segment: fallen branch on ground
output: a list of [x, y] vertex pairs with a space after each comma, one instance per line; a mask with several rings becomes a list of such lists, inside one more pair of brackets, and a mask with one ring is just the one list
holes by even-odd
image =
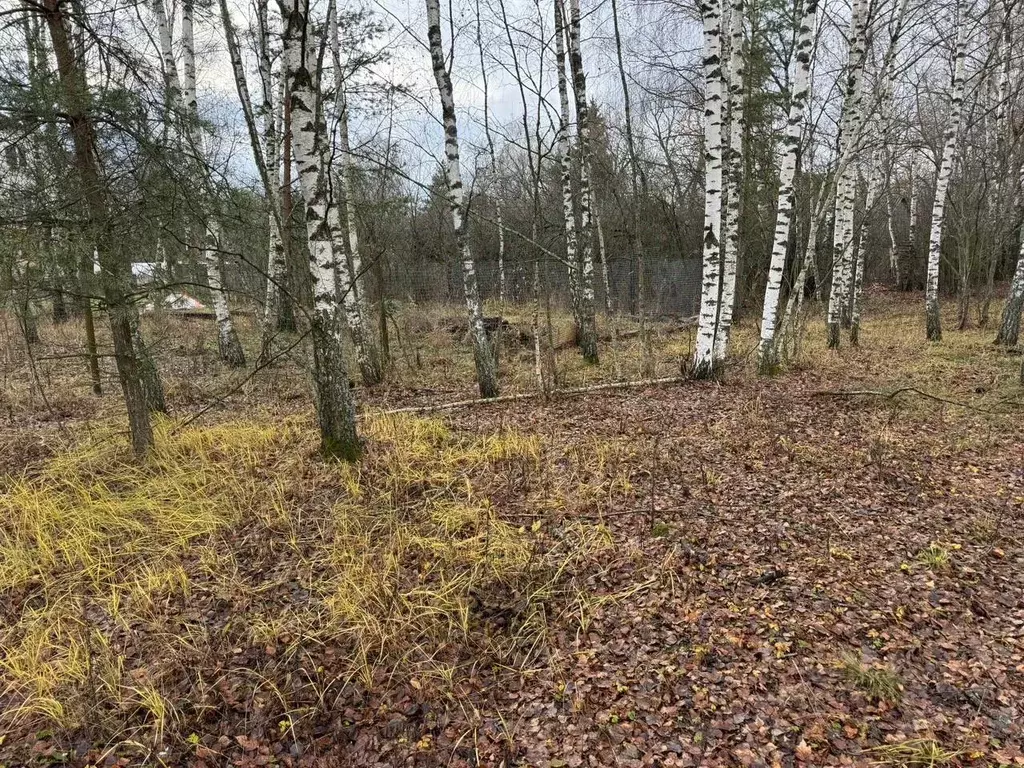
[[902, 394], [909, 393], [918, 395], [927, 399], [987, 414], [1002, 415], [1008, 411], [1002, 410], [994, 410], [976, 406], [970, 403], [942, 397], [911, 386], [904, 386], [888, 392], [881, 390], [821, 390], [812, 392], [811, 395], [815, 397], [845, 397], [868, 396], [881, 397], [892, 400]]
[[676, 376], [671, 377], [648, 379], [636, 381], [605, 383], [573, 388], [552, 390], [548, 392], [539, 391], [500, 396], [492, 398], [478, 398], [433, 405], [403, 407], [377, 412], [381, 415], [387, 415], [405, 413], [424, 413], [456, 409], [469, 406], [508, 403], [546, 397], [552, 398], [585, 394], [597, 391], [634, 388], [687, 382], [686, 377]]

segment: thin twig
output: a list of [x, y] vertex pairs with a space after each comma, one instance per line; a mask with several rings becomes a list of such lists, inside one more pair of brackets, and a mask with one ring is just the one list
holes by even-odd
[[980, 407], [967, 402], [950, 399], [924, 391], [912, 386], [904, 386], [889, 392], [878, 390], [821, 390], [812, 392], [811, 395], [815, 397], [844, 397], [867, 396], [881, 397], [892, 400], [904, 393], [913, 393], [928, 399], [982, 413], [997, 415], [1005, 415], [1007, 411], [994, 410]]

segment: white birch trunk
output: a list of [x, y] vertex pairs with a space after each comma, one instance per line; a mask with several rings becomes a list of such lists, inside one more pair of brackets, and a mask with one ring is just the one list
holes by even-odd
[[317, 108], [319, 102], [310, 66], [315, 66], [315, 50], [309, 49], [308, 20], [309, 0], [287, 0], [284, 43], [285, 75], [290, 95], [294, 152], [305, 209], [306, 234], [310, 258], [309, 268], [313, 279], [314, 306], [310, 324], [314, 353], [314, 369], [322, 453], [326, 456], [353, 460], [361, 454], [361, 446], [357, 435], [355, 406], [350, 393], [344, 353], [341, 312], [336, 293], [336, 259], [327, 220], [328, 202], [328, 169], [325, 162], [324, 142], [328, 131]]
[[283, 274], [283, 243], [280, 235], [281, 217], [279, 201], [281, 184], [278, 157], [276, 121], [274, 111], [267, 1], [261, 0], [257, 7], [258, 40], [258, 68], [261, 84], [261, 100], [259, 114], [262, 119], [262, 137], [250, 94], [236, 30], [232, 21], [227, 0], [220, 0], [219, 5], [236, 89], [249, 136], [252, 155], [258, 170], [269, 210], [268, 247], [265, 300], [261, 324], [260, 361], [267, 360], [276, 324], [279, 295], [279, 281]]
[[602, 281], [605, 297], [605, 310], [610, 317], [614, 311], [614, 299], [611, 290], [609, 269], [604, 231], [600, 214], [595, 216], [595, 223], [598, 241], [598, 247], [601, 265], [602, 277]]
[[912, 154], [912, 160], [910, 170], [910, 199], [909, 203], [911, 211], [910, 222], [910, 236], [911, 242], [915, 250], [915, 259], [919, 237], [918, 218], [920, 200], [918, 196], [919, 189], [920, 165], [920, 159], [916, 151]]
[[[579, 0], [570, 0], [570, 15], [568, 27], [568, 49], [570, 69], [572, 74], [577, 123], [577, 136], [579, 148], [580, 212], [580, 232], [578, 240], [578, 275], [580, 304], [577, 338], [584, 360], [592, 364], [599, 363], [594, 294], [593, 223], [594, 197], [591, 183], [592, 163], [590, 108], [586, 91], [586, 76], [583, 64], [580, 41], [580, 9]], [[563, 0], [554, 0], [559, 6]]]
[[[999, 39], [999, 61], [1001, 65], [996, 91], [995, 124], [997, 161], [1003, 164], [1001, 168], [1007, 170], [1012, 157], [1008, 145], [1012, 138], [1009, 119], [1010, 97], [1009, 89], [1012, 65], [1012, 43], [1011, 4], [1004, 0], [997, 5], [1003, 17], [1000, 24]], [[1021, 313], [1024, 303], [1024, 237], [1022, 237], [1021, 251], [1011, 283], [1010, 291], [1004, 304], [995, 343], [1007, 347], [1017, 346]], [[1010, 232], [1003, 222], [1010, 217], [1003, 214], [1012, 210], [1014, 199], [1014, 188], [1010, 179], [1013, 174], [997, 172], [997, 203], [995, 227], [997, 238], [995, 250], [996, 254], [1001, 253]], [[994, 275], [997, 259], [994, 254], [990, 275], [990, 284]], [[1021, 179], [1024, 183], [1024, 164], [1021, 168]]]
[[285, 275], [285, 254], [279, 219], [281, 215], [280, 196], [282, 177], [277, 126], [277, 111], [284, 106], [275, 104], [270, 40], [271, 36], [268, 14], [268, 0], [257, 0], [258, 68], [260, 78], [262, 103], [260, 109], [262, 124], [264, 160], [270, 183], [267, 203], [271, 210], [268, 215], [268, 246], [265, 295], [262, 319], [261, 340], [262, 355], [266, 355], [275, 332], [280, 308], [281, 293], [280, 284]]
[[[886, 190], [886, 220], [887, 232], [889, 239], [889, 265], [890, 273], [897, 285], [899, 284], [899, 271], [897, 253], [897, 244], [895, 227], [894, 223], [893, 196], [892, 184], [894, 183], [894, 179], [892, 179]], [[896, 163], [891, 153], [889, 155], [889, 166], [894, 176], [896, 172]]]
[[716, 335], [714, 355], [716, 361], [723, 361], [727, 351], [735, 299], [736, 276], [740, 237], [739, 225], [743, 186], [744, 79], [745, 69], [744, 0], [730, 0], [729, 27], [730, 44], [728, 82], [729, 128], [729, 141], [725, 165], [725, 209], [722, 244], [723, 253], [722, 284], [718, 329]]
[[936, 185], [936, 189], [932, 212], [929, 242], [925, 305], [926, 311], [926, 336], [929, 341], [941, 341], [942, 336], [939, 297], [939, 275], [946, 196], [956, 157], [964, 94], [965, 42], [965, 23], [960, 20], [956, 43], [954, 71], [951, 85], [950, 104], [950, 113], [945, 133], [943, 150]]
[[182, 0], [181, 28], [182, 62], [181, 83], [183, 106], [189, 116], [197, 116], [198, 110], [196, 91], [196, 76], [194, 38], [194, 0]]
[[221, 359], [230, 366], [237, 367], [245, 364], [244, 354], [239, 359], [231, 356], [241, 353], [241, 348], [235, 335], [226, 297], [221, 281], [222, 274], [220, 264], [221, 233], [219, 224], [212, 220], [210, 238], [202, 250], [201, 258], [204, 265], [211, 294], [215, 318], [218, 329], [218, 343]]
[[426, 0], [428, 40], [434, 75], [441, 103], [445, 137], [446, 171], [449, 202], [456, 239], [461, 256], [464, 294], [471, 333], [473, 338], [475, 363], [479, 388], [482, 398], [497, 397], [498, 390], [496, 366], [490, 343], [485, 330], [474, 260], [470, 249], [466, 231], [464, 192], [461, 176], [457, 123], [451, 78], [446, 67], [441, 32], [439, 0]]
[[[810, 72], [818, 7], [818, 0], [804, 0], [792, 65], [790, 80], [793, 84], [787, 126], [783, 141], [775, 232], [763, 307], [758, 355], [758, 369], [761, 374], [770, 374], [778, 368], [779, 360], [776, 344], [776, 330], [782, 286], [791, 235], [795, 205], [795, 178], [800, 159], [805, 113], [810, 93]], [[803, 290], [802, 285], [796, 283], [793, 290]]]
[[176, 63], [173, 52], [170, 22], [167, 15], [163, 0], [153, 0], [151, 6], [157, 25], [157, 31], [160, 48], [168, 109], [179, 110], [182, 102], [181, 83], [178, 76]]
[[[341, 200], [332, 200], [332, 207], [336, 212], [331, 218], [333, 226], [340, 215], [339, 203], [345, 204], [345, 232], [347, 236], [348, 259], [343, 258], [343, 251], [339, 251], [338, 260], [341, 296], [349, 329], [356, 347], [359, 368], [364, 385], [373, 386], [382, 382], [383, 372], [379, 352], [368, 323], [371, 314], [368, 309], [361, 261], [352, 178], [354, 167], [350, 144], [347, 95], [340, 53], [340, 42], [336, 2], [331, 2], [328, 9], [328, 18], [335, 91], [336, 135], [341, 157], [340, 168], [336, 174]], [[339, 220], [334, 233], [342, 232]]]
[[[1021, 247], [1011, 285], [1001, 316], [999, 331], [995, 340], [996, 344], [1007, 347], [1014, 347], [1018, 344], [1022, 309], [1024, 309], [1024, 237], [1022, 237]], [[1022, 183], [1024, 183], [1024, 168], [1022, 168]]]
[[787, 299], [785, 310], [776, 332], [776, 344], [778, 359], [795, 356], [798, 343], [798, 333], [806, 285], [813, 269], [816, 279], [818, 275], [817, 260], [817, 247], [821, 225], [827, 225], [825, 214], [834, 201], [835, 186], [827, 178], [813, 199], [807, 246], [800, 270]]
[[[170, 26], [162, 0], [154, 0], [152, 6], [156, 18], [169, 106], [175, 109], [186, 126], [185, 132], [200, 163], [204, 163], [204, 140], [199, 123], [195, 81], [195, 54], [193, 32], [193, 0], [184, 0], [182, 7], [182, 72], [179, 78], [171, 43]], [[200, 247], [200, 261], [204, 264], [218, 327], [218, 345], [220, 360], [232, 367], [245, 366], [245, 355], [235, 330], [224, 292], [220, 259], [208, 257], [209, 246], [219, 241], [219, 226], [212, 217], [204, 223], [203, 243]], [[210, 182], [208, 170], [204, 167], [199, 171], [206, 176], [203, 186], [208, 187]]]
[[839, 146], [840, 166], [838, 171], [833, 242], [833, 263], [827, 322], [829, 348], [837, 348], [840, 343], [840, 327], [849, 314], [843, 309], [848, 306], [852, 268], [852, 244], [854, 232], [854, 211], [856, 199], [856, 169], [852, 160], [858, 148], [862, 117], [861, 102], [863, 86], [863, 72], [866, 55], [866, 37], [870, 0], [853, 0], [849, 37], [849, 45]]
[[880, 151], [875, 157], [869, 178], [865, 202], [864, 213], [855, 246], [855, 270], [851, 302], [851, 318], [850, 339], [852, 346], [857, 346], [859, 342], [859, 330], [862, 308], [862, 295], [865, 265], [865, 242], [867, 235], [869, 217], [878, 200], [883, 182], [884, 168], [882, 162]]
[[[489, 159], [488, 190], [497, 178], [496, 152], [490, 127], [489, 112], [489, 86], [482, 37], [482, 26], [480, 10], [480, 0], [475, 0], [477, 31], [476, 39], [479, 56], [483, 90], [483, 111], [485, 136], [488, 147]], [[498, 297], [503, 313], [507, 297], [505, 258], [505, 235], [501, 197], [500, 193], [493, 196], [495, 204], [496, 223], [498, 231]]]
[[[850, 300], [850, 341], [855, 347], [859, 342], [859, 330], [862, 308], [862, 297], [865, 263], [865, 243], [870, 217], [881, 193], [886, 169], [883, 164], [886, 153], [883, 149], [877, 149], [873, 156], [866, 195], [865, 205], [856, 242], [853, 261], [854, 269], [854, 279]], [[895, 73], [891, 66], [901, 31], [906, 7], [905, 2], [900, 11], [890, 48], [880, 75], [884, 78], [880, 91], [877, 127], [878, 146], [884, 148], [891, 146], [891, 120], [893, 96], [895, 88]], [[891, 216], [888, 220], [888, 228], [891, 236], [892, 226]]]
[[559, 159], [562, 199], [562, 219], [566, 245], [566, 261], [568, 273], [570, 296], [577, 336], [582, 333], [583, 321], [583, 299], [581, 295], [580, 270], [575, 205], [572, 186], [572, 161], [569, 136], [570, 114], [566, 68], [565, 37], [566, 31], [561, 0], [555, 0], [554, 6], [557, 83], [559, 98], [559, 121], [555, 142]]
[[723, 176], [722, 157], [723, 105], [724, 85], [722, 67], [722, 0], [703, 0], [700, 5], [704, 30], [703, 61], [705, 88], [704, 148], [705, 160], [705, 205], [703, 247], [702, 292], [696, 346], [692, 375], [696, 378], [711, 378], [718, 375], [714, 353], [720, 306], [722, 254], [721, 232], [722, 214], [722, 184]]

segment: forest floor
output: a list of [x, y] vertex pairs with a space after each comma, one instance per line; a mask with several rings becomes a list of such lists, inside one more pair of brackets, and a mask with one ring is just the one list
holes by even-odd
[[[407, 337], [399, 382], [361, 396], [368, 455], [358, 467], [320, 461], [307, 385], [300, 371], [284, 365], [252, 376], [219, 370], [207, 335], [165, 324], [152, 328], [173, 414], [158, 423], [157, 452], [142, 466], [129, 461], [113, 381], [100, 399], [63, 356], [79, 351], [75, 326], [45, 327], [31, 365], [15, 342], [7, 344], [0, 451], [0, 629], [0, 765], [391, 766], [577, 766], [1024, 765], [1024, 392], [1017, 380], [1021, 358], [992, 347], [992, 330], [948, 331], [942, 344], [926, 344], [919, 302], [874, 295], [858, 348], [825, 351], [820, 323], [810, 325], [799, 364], [771, 380], [752, 375], [753, 319], [738, 329], [739, 358], [722, 383], [689, 383], [461, 408], [441, 413], [387, 414], [386, 408], [472, 396], [467, 355], [433, 325]], [[692, 329], [659, 326], [656, 375], [672, 375], [692, 342]], [[577, 364], [565, 351], [566, 384], [591, 383], [610, 373]], [[510, 358], [509, 381], [529, 380], [527, 352]]]

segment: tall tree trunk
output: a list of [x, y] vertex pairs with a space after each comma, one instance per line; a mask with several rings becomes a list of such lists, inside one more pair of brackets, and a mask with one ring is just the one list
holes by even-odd
[[131, 331], [133, 343], [139, 363], [140, 379], [146, 402], [151, 412], [162, 413], [167, 412], [164, 390], [158, 374], [154, 360], [145, 342], [141, 332], [141, 319], [137, 312], [131, 315], [132, 327]]
[[995, 293], [995, 277], [1004, 252], [1010, 229], [1006, 223], [1010, 218], [1014, 188], [1011, 169], [1012, 153], [1008, 152], [1008, 143], [1012, 136], [1008, 119], [1009, 107], [1009, 84], [1012, 67], [1012, 42], [1011, 5], [1004, 0], [992, 0], [988, 9], [993, 18], [987, 29], [989, 37], [989, 62], [988, 81], [992, 83], [992, 70], [999, 71], [994, 86], [986, 89], [986, 114], [991, 116], [991, 129], [986, 135], [994, 160], [994, 194], [985, 201], [988, 208], [988, 233], [992, 239], [989, 247], [981, 247], [982, 255], [988, 259], [985, 289], [979, 315], [979, 327], [988, 327], [991, 303]]
[[[810, 278], [813, 274], [815, 281], [815, 290], [820, 281], [817, 259], [819, 234], [822, 227], [827, 228], [826, 212], [831, 208], [834, 201], [835, 189], [834, 180], [826, 178], [812, 200], [811, 213], [806, 250], [800, 269], [789, 293], [782, 319], [777, 330], [776, 346], [780, 360], [795, 357], [799, 340], [802, 307]], [[820, 297], [815, 296], [815, 301], [820, 301]]]
[[[592, 182], [592, 160], [590, 106], [587, 99], [586, 78], [581, 51], [580, 32], [580, 0], [569, 0], [568, 49], [570, 70], [572, 74], [577, 123], [577, 138], [579, 150], [580, 230], [578, 254], [580, 311], [577, 332], [577, 341], [585, 361], [592, 364], [599, 363], [595, 307], [593, 246], [594, 242], [593, 215], [595, 209]], [[563, 0], [556, 0], [560, 5]]]
[[890, 183], [886, 185], [886, 226], [889, 239], [888, 256], [889, 270], [894, 283], [898, 288], [900, 281], [898, 247], [893, 204], [895, 177], [898, 170], [894, 154], [891, 150], [887, 152], [888, 166], [892, 175]]
[[220, 359], [231, 367], [240, 367], [245, 365], [244, 353], [235, 332], [225, 292], [222, 285], [222, 271], [220, 262], [222, 246], [222, 233], [219, 223], [212, 219], [210, 226], [209, 239], [200, 255], [206, 269], [207, 280], [211, 294], [215, 318], [218, 329], [218, 344]]
[[449, 203], [457, 245], [461, 256], [463, 283], [463, 289], [474, 348], [474, 357], [479, 388], [482, 398], [495, 397], [499, 394], [495, 361], [484, 325], [475, 266], [467, 237], [464, 195], [460, 164], [457, 122], [450, 74], [446, 68], [441, 33], [439, 0], [426, 0], [428, 40], [434, 75], [442, 107], [442, 116], [445, 132], [446, 173]]
[[[805, 112], [810, 92], [810, 69], [819, 0], [804, 0], [792, 65], [790, 79], [793, 84], [787, 125], [783, 143], [776, 220], [773, 245], [763, 306], [758, 355], [758, 369], [761, 374], [770, 374], [778, 368], [779, 356], [776, 341], [776, 330], [783, 279], [790, 243], [796, 198], [795, 180], [800, 161]], [[803, 290], [802, 285], [794, 284], [793, 290]]]
[[292, 235], [292, 222], [294, 209], [292, 187], [292, 138], [291, 97], [286, 76], [282, 72], [282, 114], [281, 133], [282, 137], [281, 158], [281, 236], [284, 254], [284, 271], [282, 284], [288, 288], [287, 292], [282, 291], [277, 322], [277, 332], [292, 333], [296, 331], [296, 311], [300, 301], [307, 304], [308, 298], [303, 273], [308, 271], [301, 262], [302, 256], [294, 246]]
[[[891, 39], [878, 76], [881, 82], [878, 93], [878, 116], [875, 125], [878, 147], [872, 159], [864, 210], [856, 240], [853, 259], [854, 271], [854, 280], [850, 297], [850, 341], [855, 347], [859, 342], [859, 329], [862, 310], [862, 292], [864, 277], [866, 251], [865, 246], [869, 221], [882, 190], [886, 168], [883, 164], [889, 159], [888, 169], [892, 172], [891, 153], [888, 149], [892, 144], [892, 109], [895, 86], [894, 62], [899, 43], [906, 28], [909, 0], [903, 0], [894, 11]], [[890, 236], [890, 265], [895, 251], [895, 240], [893, 235], [890, 200], [886, 201], [887, 225]], [[863, 132], [867, 133], [870, 129], [862, 125]]]
[[877, 202], [882, 187], [884, 170], [882, 163], [881, 153], [878, 152], [872, 165], [871, 173], [869, 178], [863, 215], [858, 236], [854, 248], [854, 282], [851, 297], [851, 316], [850, 339], [851, 345], [855, 346], [859, 345], [859, 331], [862, 309], [862, 295], [865, 265], [865, 243], [868, 232], [868, 224], [871, 213]]
[[946, 196], [955, 161], [964, 98], [965, 36], [966, 23], [961, 20], [958, 26], [953, 79], [951, 84], [950, 113], [945, 133], [943, 150], [936, 185], [935, 199], [933, 204], [929, 242], [925, 305], [926, 311], [926, 336], [929, 341], [941, 341], [942, 336], [939, 297], [939, 275]]
[[[102, 286], [107, 307], [117, 369], [125, 400], [133, 449], [137, 456], [144, 456], [153, 447], [153, 432], [132, 332], [133, 320], [137, 321], [137, 311], [130, 301], [130, 270], [126, 260], [112, 248], [106, 185], [100, 175], [98, 159], [95, 154], [98, 143], [89, 109], [91, 100], [85, 75], [73, 51], [63, 4], [55, 0], [43, 0], [42, 6], [57, 62], [59, 80], [73, 144], [76, 170], [80, 180], [100, 259]], [[26, 12], [33, 12], [26, 0]]]
[[318, 109], [319, 102], [314, 84], [315, 51], [308, 21], [309, 0], [288, 0], [285, 6], [284, 64], [290, 99], [295, 154], [300, 184], [306, 208], [306, 234], [310, 257], [309, 267], [314, 285], [314, 305], [310, 320], [310, 329], [314, 354], [314, 374], [321, 441], [321, 452], [325, 457], [355, 460], [361, 455], [362, 447], [357, 433], [355, 406], [350, 390], [344, 353], [341, 310], [337, 298], [335, 278], [337, 267], [328, 220], [328, 170], [325, 160], [326, 126]]
[[93, 308], [93, 300], [91, 296], [86, 298], [86, 302], [83, 313], [84, 317], [84, 326], [86, 341], [86, 354], [89, 365], [90, 381], [93, 394], [98, 396], [102, 395], [102, 385], [100, 369]]
[[924, 285], [922, 271], [920, 239], [919, 214], [920, 203], [919, 194], [919, 172], [920, 165], [917, 151], [912, 151], [910, 169], [909, 222], [909, 262], [904, 266], [905, 284], [904, 290], [923, 289]]
[[740, 242], [739, 224], [744, 182], [743, 145], [744, 134], [745, 66], [744, 35], [744, 0], [730, 0], [729, 29], [730, 46], [728, 74], [729, 144], [726, 152], [724, 197], [725, 201], [722, 243], [722, 284], [718, 328], [716, 335], [714, 356], [717, 361], [723, 361], [727, 351], [735, 300], [737, 265]]
[[995, 344], [1007, 347], [1013, 347], [1017, 345], [1018, 341], [1022, 310], [1024, 306], [1024, 237], [1022, 237], [1021, 248], [1007, 298], [1002, 311], [999, 329], [995, 340]]
[[[205, 165], [205, 141], [199, 121], [196, 87], [196, 74], [193, 24], [194, 0], [183, 0], [181, 23], [182, 69], [180, 79], [171, 43], [171, 26], [162, 0], [153, 0], [152, 7], [157, 22], [168, 105], [178, 111], [178, 117], [185, 126], [185, 133], [200, 165], [199, 171], [205, 191], [210, 192], [210, 174]], [[203, 223], [204, 233], [200, 251], [200, 260], [205, 269], [218, 328], [218, 347], [221, 360], [232, 368], [245, 365], [245, 355], [237, 336], [223, 287], [223, 279], [220, 259], [210, 257], [210, 246], [216, 248], [220, 238], [219, 225], [211, 218]]]
[[59, 263], [55, 253], [55, 240], [52, 228], [47, 226], [44, 231], [45, 257], [49, 274], [49, 292], [51, 299], [51, 317], [54, 325], [64, 324], [69, 319], [69, 313], [64, 286], [64, 271]]
[[856, 165], [852, 162], [841, 162], [844, 156], [852, 160], [858, 150], [860, 129], [862, 118], [862, 99], [867, 30], [871, 0], [853, 0], [850, 24], [848, 58], [841, 120], [839, 154], [841, 159], [836, 183], [835, 220], [833, 239], [833, 262], [827, 321], [828, 347], [837, 349], [840, 344], [840, 326], [848, 320], [848, 309], [852, 271], [852, 253], [854, 230], [854, 213], [856, 198]]
[[[210, 247], [218, 248], [221, 240], [221, 227], [212, 216], [204, 223], [205, 231], [204, 245], [200, 250], [200, 258], [205, 267], [218, 329], [218, 346], [220, 359], [230, 367], [240, 367], [245, 365], [245, 356], [236, 332], [223, 286], [223, 275], [219, 255], [211, 254]], [[198, 154], [201, 163], [205, 163], [205, 141], [199, 121], [198, 105], [196, 91], [196, 72], [193, 27], [194, 0], [182, 0], [181, 36], [183, 65], [182, 82], [182, 100], [192, 139], [193, 150]], [[209, 186], [209, 174], [205, 166], [200, 170], [206, 177], [203, 181]]]
[[576, 229], [576, 208], [572, 185], [572, 160], [569, 136], [570, 113], [566, 72], [565, 35], [566, 31], [562, 4], [560, 0], [555, 0], [554, 6], [557, 79], [560, 107], [556, 143], [560, 163], [562, 202], [562, 219], [566, 245], [566, 252], [571, 302], [578, 344], [581, 342], [582, 330], [585, 324], [580, 269], [579, 244]]
[[692, 374], [695, 378], [714, 378], [720, 373], [714, 356], [720, 311], [722, 258], [721, 228], [722, 216], [722, 193], [723, 105], [724, 83], [722, 64], [722, 0], [703, 0], [700, 5], [704, 30], [703, 59], [705, 86], [704, 150], [705, 154], [705, 200], [703, 246], [702, 292], [695, 353]]
[[[483, 113], [485, 137], [487, 142], [489, 159], [489, 172], [487, 176], [487, 189], [490, 190], [497, 177], [496, 153], [489, 118], [489, 83], [485, 61], [480, 8], [480, 0], [476, 0], [475, 6], [476, 16], [476, 41], [478, 50], [483, 91]], [[503, 313], [507, 297], [505, 254], [505, 231], [500, 191], [497, 195], [493, 195], [498, 236], [498, 297]]]
[[30, 263], [23, 250], [19, 248], [12, 273], [16, 289], [16, 314], [23, 339], [27, 345], [37, 344], [39, 340], [38, 326], [33, 298], [33, 279]]
[[[278, 108], [275, 103], [270, 39], [271, 35], [268, 13], [268, 0], [257, 0], [258, 68], [261, 86], [261, 103], [259, 112], [262, 122], [263, 152], [269, 187], [266, 191], [268, 208], [268, 248], [264, 304], [261, 319], [261, 361], [265, 361], [269, 355], [281, 308], [281, 284], [286, 275], [285, 248], [282, 235], [283, 217], [281, 210], [281, 168], [278, 130]], [[222, 7], [222, 13], [226, 13], [226, 2]], [[283, 76], [281, 94], [283, 95]]]
[[[358, 235], [353, 178], [355, 165], [350, 148], [348, 102], [340, 52], [340, 41], [337, 16], [337, 3], [332, 1], [328, 7], [329, 33], [334, 74], [336, 133], [340, 156], [340, 168], [335, 175], [340, 193], [331, 197], [332, 214], [330, 218], [338, 259], [341, 296], [349, 329], [356, 347], [358, 364], [365, 386], [375, 386], [383, 380], [383, 373], [378, 346], [375, 342], [366, 294]], [[345, 227], [342, 231], [340, 218], [344, 204]], [[348, 259], [343, 256], [346, 244]]]

